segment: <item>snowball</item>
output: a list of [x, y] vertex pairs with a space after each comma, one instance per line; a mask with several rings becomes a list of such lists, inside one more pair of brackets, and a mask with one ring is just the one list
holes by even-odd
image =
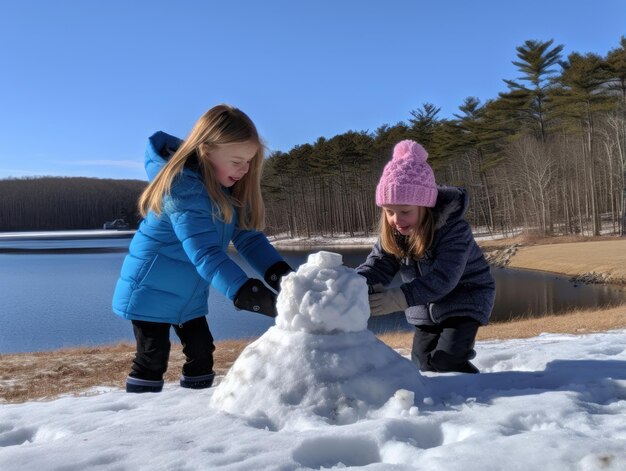
[[414, 404], [414, 392], [403, 389], [398, 389], [395, 393], [380, 409], [375, 411], [371, 416], [379, 418], [384, 417], [390, 418], [412, 416], [418, 415], [418, 408]]

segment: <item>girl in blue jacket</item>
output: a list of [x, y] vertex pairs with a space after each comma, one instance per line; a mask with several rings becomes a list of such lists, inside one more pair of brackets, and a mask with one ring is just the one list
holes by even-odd
[[[196, 123], [185, 141], [159, 131], [149, 138], [145, 159], [145, 166], [150, 183], [139, 199], [139, 211], [144, 218], [130, 244], [113, 297], [113, 311], [132, 322], [138, 348], [125, 386], [128, 392], [161, 392], [170, 350], [169, 332], [172, 325], [180, 339], [186, 359], [180, 381], [180, 386], [197, 389], [211, 387], [213, 380], [213, 339], [206, 320], [209, 286], [213, 287], [232, 300], [237, 308], [276, 317], [274, 290], [278, 292], [280, 277], [292, 270], [260, 231], [264, 221], [264, 207], [260, 189], [261, 170], [264, 158], [264, 148], [254, 124], [244, 112], [227, 105], [218, 105], [209, 110]], [[240, 267], [229, 258], [227, 250], [231, 240], [237, 250], [274, 291], [268, 289], [261, 280], [248, 277]]]
[[[395, 146], [392, 160], [386, 164], [376, 190], [376, 205], [382, 208], [379, 239], [364, 263], [356, 269], [368, 281], [370, 309], [373, 316], [404, 311], [408, 322], [415, 325], [411, 359], [424, 371], [477, 373], [478, 369], [469, 361], [476, 355], [473, 349], [478, 327], [488, 323], [495, 297], [495, 285], [489, 266], [474, 239], [469, 224], [464, 218], [468, 203], [467, 193], [460, 187], [437, 187], [432, 169], [426, 161], [429, 154], [415, 141], [405, 140]], [[398, 272], [403, 283], [399, 287], [386, 288]]]

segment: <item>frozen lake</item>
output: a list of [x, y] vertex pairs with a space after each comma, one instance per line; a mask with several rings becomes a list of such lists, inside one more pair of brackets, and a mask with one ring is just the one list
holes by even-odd
[[[115, 343], [122, 340], [134, 341], [131, 324], [111, 312], [111, 297], [130, 239], [127, 233], [107, 233], [105, 237], [96, 230], [92, 237], [78, 234], [71, 237], [44, 237], [0, 238], [0, 311], [2, 318], [0, 333], [0, 353], [40, 351], [66, 347]], [[493, 268], [497, 286], [496, 305], [491, 319], [501, 320], [522, 316], [539, 316], [547, 312], [563, 312], [576, 307], [591, 307], [611, 305], [626, 300], [626, 292], [618, 288], [601, 285], [580, 285], [576, 287], [564, 277], [538, 272]], [[234, 309], [231, 302], [219, 293], [212, 291], [209, 300], [209, 325], [216, 340], [257, 337], [273, 324], [273, 320], [264, 316]], [[370, 328], [376, 332], [388, 330], [411, 329], [401, 314], [370, 320]], [[355, 267], [364, 260], [369, 249], [328, 249], [342, 254], [346, 266]], [[294, 268], [305, 262], [311, 251], [288, 250], [281, 253]], [[235, 251], [230, 256], [252, 276], [256, 276]]]

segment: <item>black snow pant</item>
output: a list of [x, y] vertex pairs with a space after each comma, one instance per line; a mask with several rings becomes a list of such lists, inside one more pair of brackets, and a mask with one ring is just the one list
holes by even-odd
[[167, 369], [171, 344], [169, 336], [170, 327], [173, 327], [182, 344], [182, 349], [186, 359], [182, 369], [183, 377], [204, 377], [213, 374], [213, 362], [214, 342], [205, 315], [191, 320], [180, 325], [134, 320], [132, 322], [137, 345], [137, 349], [129, 377], [150, 381], [163, 381], [163, 376]]
[[414, 363], [423, 371], [478, 373], [477, 369], [469, 360], [475, 357], [474, 347], [476, 334], [480, 325], [478, 321], [468, 317], [451, 317], [438, 324], [417, 326], [414, 334], [411, 358]]

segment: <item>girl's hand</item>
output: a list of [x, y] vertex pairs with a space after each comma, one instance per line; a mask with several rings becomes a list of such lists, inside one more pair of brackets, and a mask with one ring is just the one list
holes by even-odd
[[290, 265], [283, 261], [281, 261], [274, 264], [269, 268], [267, 270], [264, 276], [265, 281], [274, 291], [279, 292], [280, 290], [280, 281], [283, 276], [293, 271]]
[[371, 315], [376, 316], [384, 315], [406, 310], [408, 306], [405, 295], [400, 287], [391, 288], [391, 289], [376, 291], [369, 294], [369, 300]]
[[261, 280], [251, 278], [240, 288], [235, 297], [234, 302], [235, 307], [239, 309], [255, 312], [266, 315], [270, 317], [276, 317], [277, 313], [276, 308], [276, 297], [273, 292], [266, 287]]
[[368, 286], [368, 294], [379, 293], [383, 292], [385, 289], [383, 284], [377, 283], [379, 284], [369, 285]]

